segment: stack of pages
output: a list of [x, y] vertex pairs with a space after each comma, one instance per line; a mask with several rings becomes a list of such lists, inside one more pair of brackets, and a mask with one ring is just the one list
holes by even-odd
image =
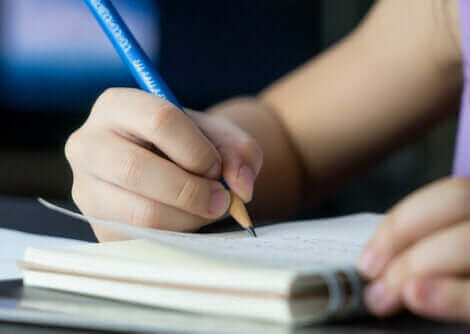
[[136, 240], [99, 244], [90, 244], [61, 250], [42, 248], [29, 248], [21, 265], [24, 270], [24, 283], [28, 285], [108, 298], [146, 305], [188, 311], [249, 318], [292, 325], [302, 325], [320, 321], [333, 317], [341, 317], [357, 313], [361, 308], [362, 281], [353, 267], [361, 250], [381, 219], [379, 215], [365, 214], [329, 219], [283, 223], [257, 228], [258, 238], [251, 237], [245, 231], [211, 234], [196, 234], [159, 231], [85, 217], [47, 204], [51, 208], [85, 221], [111, 229]]

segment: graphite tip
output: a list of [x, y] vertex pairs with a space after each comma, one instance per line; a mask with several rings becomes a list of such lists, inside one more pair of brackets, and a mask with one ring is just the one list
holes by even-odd
[[246, 229], [250, 235], [256, 238], [257, 236], [257, 235], [255, 231], [254, 227], [249, 227]]

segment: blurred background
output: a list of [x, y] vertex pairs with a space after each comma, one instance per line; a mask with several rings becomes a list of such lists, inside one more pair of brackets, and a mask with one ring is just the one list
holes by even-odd
[[[59, 199], [69, 198], [72, 177], [62, 152], [67, 136], [85, 120], [94, 100], [106, 87], [121, 86], [136, 86], [82, 1], [76, 0], [0, 0], [0, 137], [0, 194], [16, 196], [42, 196]], [[115, 0], [116, 5], [183, 104], [194, 109], [203, 109], [212, 104], [236, 95], [255, 94], [268, 84], [317, 54], [352, 30], [373, 4], [373, 0], [258, 0], [219, 1], [155, 0]], [[316, 210], [315, 215], [333, 215], [359, 211], [384, 211], [407, 193], [434, 179], [449, 174], [452, 159], [455, 120], [449, 120], [413, 145], [402, 150], [350, 182]]]

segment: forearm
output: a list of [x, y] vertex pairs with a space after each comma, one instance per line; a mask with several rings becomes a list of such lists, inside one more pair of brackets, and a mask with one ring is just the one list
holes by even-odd
[[426, 1], [385, 0], [378, 4], [366, 21], [359, 29], [338, 45], [268, 88], [262, 94], [263, 101], [271, 106], [288, 134], [313, 184], [310, 188], [318, 192], [327, 189], [326, 185], [339, 181], [359, 168], [372, 162], [399, 145], [422, 133], [438, 120], [450, 113], [448, 105], [455, 104], [461, 82], [460, 53], [449, 31], [457, 25], [456, 1]]
[[211, 112], [222, 114], [230, 118], [257, 139], [264, 151], [265, 160], [263, 169], [256, 187], [254, 206], [257, 212], [278, 215], [294, 211], [306, 198], [306, 193], [312, 190], [315, 198], [323, 197], [333, 185], [397, 147], [420, 135], [440, 119], [448, 115], [458, 96], [461, 83], [460, 53], [459, 42], [455, 36], [458, 29], [456, 0], [418, 0], [411, 2], [404, 0], [384, 0], [379, 4], [361, 27], [338, 45], [275, 83], [260, 94], [258, 102], [236, 99], [213, 108]]

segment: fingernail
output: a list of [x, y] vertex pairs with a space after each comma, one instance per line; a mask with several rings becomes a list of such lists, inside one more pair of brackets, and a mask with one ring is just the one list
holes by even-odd
[[379, 282], [372, 283], [372, 285], [366, 288], [365, 292], [364, 301], [369, 310], [373, 313], [379, 315], [383, 315], [393, 310], [394, 307], [398, 304], [399, 300], [398, 295], [395, 293], [387, 291], [385, 284], [381, 281], [377, 281]]
[[207, 175], [207, 177], [214, 179], [219, 177], [220, 175], [221, 170], [221, 166], [220, 162], [217, 161], [208, 171], [206, 175]]
[[418, 290], [418, 296], [422, 301], [427, 302], [432, 302], [435, 294], [434, 293], [436, 290], [436, 286], [433, 281], [429, 280], [424, 280], [420, 285], [419, 289]]
[[375, 278], [382, 270], [385, 263], [384, 259], [371, 249], [371, 247], [367, 247], [362, 254], [358, 263], [358, 267], [362, 274], [363, 274], [369, 278]]
[[216, 216], [220, 216], [222, 215], [227, 211], [230, 204], [230, 196], [229, 194], [226, 190], [219, 188], [212, 193], [209, 205], [209, 214]]
[[433, 281], [429, 279], [423, 279], [425, 280], [415, 281], [405, 287], [405, 296], [410, 300], [416, 305], [423, 306], [432, 306], [433, 302], [434, 302], [433, 298], [435, 294], [436, 287]]
[[243, 166], [239, 169], [238, 178], [238, 179], [243, 186], [246, 191], [245, 198], [243, 199], [247, 200], [251, 200], [253, 191], [254, 184], [256, 176], [255, 172], [249, 167], [247, 166]]

